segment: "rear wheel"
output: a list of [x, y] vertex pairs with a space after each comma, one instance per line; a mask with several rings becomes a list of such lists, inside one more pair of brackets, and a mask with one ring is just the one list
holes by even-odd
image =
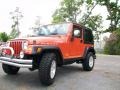
[[93, 69], [95, 61], [94, 57], [92, 52], [89, 52], [86, 57], [83, 61], [82, 66], [83, 64], [83, 69], [86, 71], [91, 71]]
[[49, 85], [53, 83], [55, 78], [56, 72], [56, 64], [57, 66], [56, 61], [56, 55], [53, 53], [45, 53], [45, 55], [44, 53], [40, 63], [39, 68], [39, 74], [41, 83], [45, 85]]
[[13, 75], [17, 74], [20, 68], [13, 66], [5, 64], [2, 64], [3, 71], [8, 74]]

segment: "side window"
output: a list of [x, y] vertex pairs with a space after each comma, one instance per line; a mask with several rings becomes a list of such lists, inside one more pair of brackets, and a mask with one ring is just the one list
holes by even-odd
[[85, 29], [84, 32], [84, 43], [89, 44], [93, 44], [94, 43], [92, 31], [89, 29]]
[[81, 38], [81, 35], [82, 31], [80, 29], [76, 28], [74, 28], [73, 32], [73, 36], [79, 38]]

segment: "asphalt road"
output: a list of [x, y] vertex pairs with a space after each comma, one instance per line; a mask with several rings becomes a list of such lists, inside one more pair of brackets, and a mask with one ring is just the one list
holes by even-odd
[[[38, 74], [38, 70], [31, 72], [27, 69], [20, 69], [19, 73], [17, 75], [11, 76], [6, 75], [3, 71], [1, 67], [0, 66], [0, 90], [120, 90], [120, 56], [112, 56], [98, 55], [96, 61], [95, 67], [93, 71], [89, 72], [86, 72], [82, 70], [82, 66], [79, 64], [74, 64], [61, 67], [63, 68], [58, 68], [58, 70], [55, 82], [53, 85], [47, 87], [40, 84]], [[1, 66], [1, 63], [0, 65]]]

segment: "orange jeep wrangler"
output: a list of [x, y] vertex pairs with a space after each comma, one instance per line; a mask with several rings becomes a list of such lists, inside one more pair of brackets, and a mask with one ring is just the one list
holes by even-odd
[[92, 31], [89, 29], [78, 24], [74, 23], [63, 23], [59, 24], [54, 24], [41, 26], [39, 29], [35, 30], [32, 36], [31, 37], [23, 38], [19, 38], [11, 40], [7, 42], [6, 46], [2, 47], [0, 55], [0, 62], [2, 63], [2, 67], [5, 73], [10, 74], [17, 74], [20, 68], [28, 68], [32, 71], [38, 69], [41, 83], [45, 85], [49, 85], [53, 83], [55, 79], [57, 69], [55, 68], [62, 66], [62, 65], [71, 64], [75, 62], [79, 64], [81, 63], [85, 71], [90, 71], [93, 69], [95, 60], [96, 58], [94, 47], [94, 43]]

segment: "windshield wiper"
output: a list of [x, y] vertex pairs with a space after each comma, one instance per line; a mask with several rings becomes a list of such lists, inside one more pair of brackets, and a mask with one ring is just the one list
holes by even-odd
[[52, 33], [49, 35], [57, 35], [59, 33]]
[[39, 34], [37, 35], [30, 35], [30, 37], [34, 37], [41, 36], [47, 36], [44, 34]]
[[38, 34], [38, 36], [45, 36], [45, 34]]

